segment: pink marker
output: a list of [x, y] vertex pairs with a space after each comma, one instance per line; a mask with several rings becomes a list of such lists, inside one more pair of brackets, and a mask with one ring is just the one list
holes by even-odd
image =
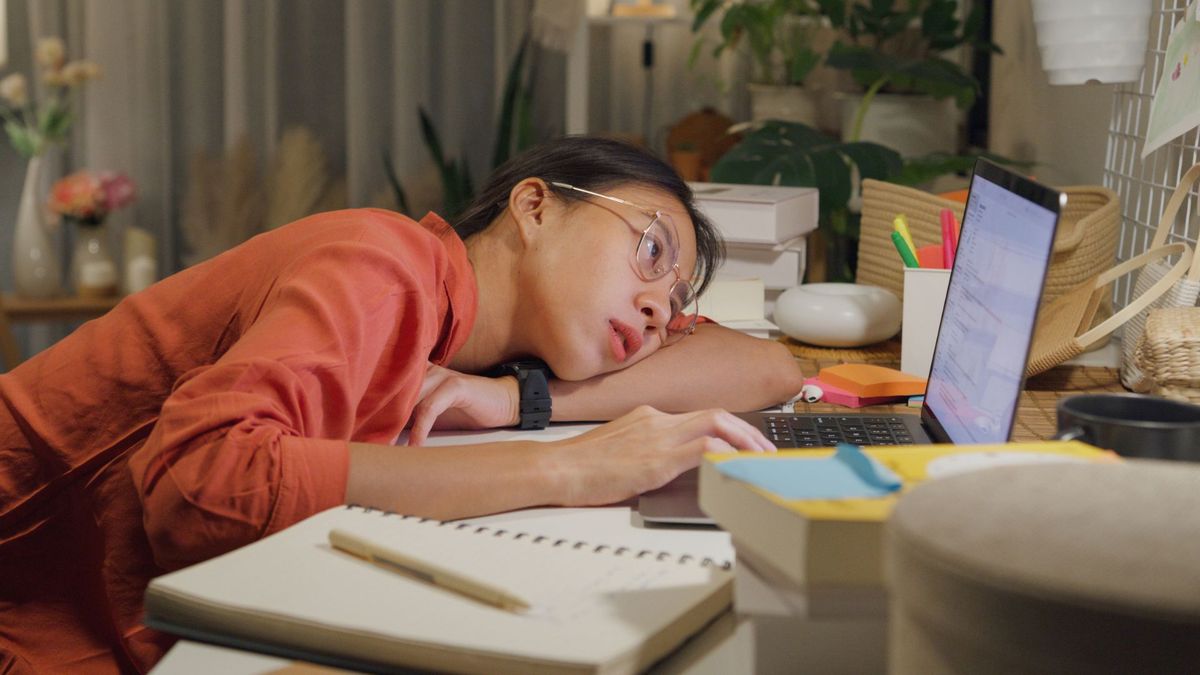
[[943, 208], [940, 213], [942, 241], [942, 252], [943, 264], [945, 269], [952, 269], [954, 260], [956, 253], [956, 220], [952, 211], [947, 208]]

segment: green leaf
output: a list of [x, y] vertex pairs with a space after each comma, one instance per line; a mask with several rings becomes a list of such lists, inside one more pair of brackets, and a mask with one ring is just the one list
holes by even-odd
[[939, 98], [954, 97], [959, 107], [964, 109], [973, 104], [978, 90], [978, 82], [958, 65], [940, 57], [932, 57], [924, 59], [907, 62], [900, 66], [895, 79], [897, 83], [911, 88], [912, 90]]
[[807, 77], [820, 61], [820, 56], [816, 51], [806, 48], [795, 54], [791, 62], [790, 72], [788, 75], [788, 83], [798, 85], [802, 84]]
[[888, 180], [901, 173], [903, 166], [903, 159], [899, 153], [892, 149], [873, 142], [860, 141], [842, 144], [838, 147], [839, 151], [848, 157], [858, 168], [860, 177], [866, 179]]
[[386, 147], [382, 154], [383, 163], [386, 176], [397, 202], [398, 207], [402, 213], [412, 216], [407, 200], [406, 193], [397, 176], [391, 156], [390, 152]]
[[1017, 161], [996, 154], [984, 151], [969, 151], [961, 154], [933, 153], [922, 156], [906, 159], [902, 171], [888, 180], [898, 184], [910, 186], [918, 186], [929, 182], [943, 175], [968, 173], [973, 169], [977, 160], [981, 157], [999, 163], [1025, 170], [1031, 169], [1034, 163]]
[[18, 124], [12, 121], [8, 121], [5, 125], [5, 130], [8, 135], [13, 146], [23, 157], [29, 158], [37, 154], [40, 144], [35, 132], [33, 132], [23, 125]]
[[850, 168], [844, 156], [831, 146], [810, 154], [815, 170], [816, 186], [819, 191], [819, 210], [826, 214], [836, 207], [843, 206], [849, 201], [852, 191], [852, 180]]
[[447, 168], [437, 131], [429, 115], [423, 106], [419, 106], [419, 115], [422, 133], [423, 138], [435, 162], [443, 172], [443, 176]]
[[518, 97], [522, 90], [522, 68], [530, 39], [528, 31], [523, 36], [520, 44], [511, 64], [506, 77], [492, 161], [492, 169], [497, 168], [507, 160], [511, 152], [514, 121], [514, 115]]
[[38, 129], [41, 135], [48, 141], [59, 141], [65, 139], [72, 120], [69, 110], [63, 105], [54, 103], [46, 106], [39, 117], [38, 124]]
[[692, 32], [698, 32], [708, 20], [711, 15], [723, 4], [723, 0], [691, 0], [690, 5], [695, 17], [691, 28]]

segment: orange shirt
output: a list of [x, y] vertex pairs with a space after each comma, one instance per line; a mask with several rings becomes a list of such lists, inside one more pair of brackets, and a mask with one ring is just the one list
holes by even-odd
[[444, 365], [465, 341], [475, 318], [477, 290], [463, 244], [443, 220], [429, 214], [420, 224], [388, 211], [362, 209], [319, 214], [272, 231], [125, 299], [116, 308], [0, 378], [0, 672], [104, 672], [150, 668], [170, 643], [170, 638], [141, 626], [143, 593], [150, 578], [252, 542], [344, 500], [348, 469], [348, 441], [392, 443], [408, 421], [429, 361]]

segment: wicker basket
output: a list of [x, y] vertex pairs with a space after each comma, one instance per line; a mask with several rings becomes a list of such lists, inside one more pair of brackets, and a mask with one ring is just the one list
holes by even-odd
[[1148, 315], [1144, 331], [1134, 350], [1134, 360], [1141, 371], [1151, 382], [1151, 393], [1182, 401], [1200, 403], [1200, 307], [1177, 307], [1151, 310]]
[[[863, 205], [856, 277], [859, 282], [887, 288], [903, 299], [903, 267], [891, 240], [892, 224], [895, 215], [903, 213], [906, 217], [916, 246], [941, 243], [940, 210], [949, 207], [962, 220], [964, 205], [916, 189], [869, 179], [862, 182]], [[1113, 191], [1099, 186], [1063, 187], [1068, 197], [1058, 228], [1044, 290], [1043, 303], [1049, 303], [1067, 291], [1113, 266], [1118, 242], [1120, 219], [1119, 199]], [[1107, 314], [1102, 306], [1099, 316]]]

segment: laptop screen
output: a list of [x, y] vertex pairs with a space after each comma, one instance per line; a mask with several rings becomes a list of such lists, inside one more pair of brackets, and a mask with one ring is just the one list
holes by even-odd
[[1046, 198], [1028, 199], [1030, 181], [1023, 181], [1025, 190], [1010, 189], [977, 171], [973, 179], [927, 386], [925, 404], [952, 444], [1005, 443], [1011, 432], [1057, 222], [1058, 212], [1045, 206]]

